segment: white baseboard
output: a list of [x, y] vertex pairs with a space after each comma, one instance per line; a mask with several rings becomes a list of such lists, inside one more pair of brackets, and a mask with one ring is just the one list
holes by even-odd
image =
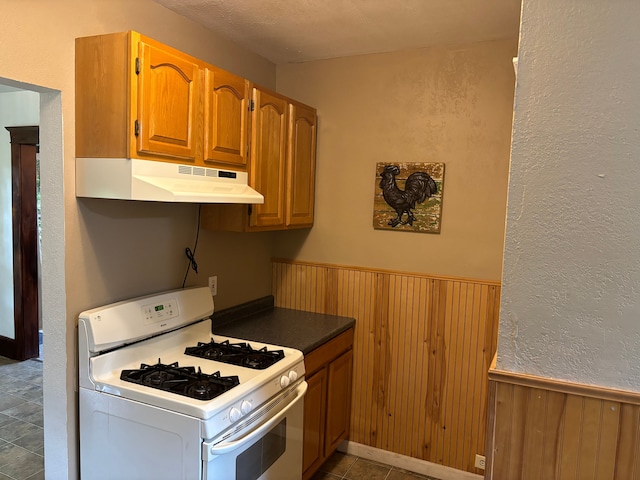
[[342, 441], [338, 447], [338, 451], [352, 455], [375, 461], [424, 475], [436, 477], [443, 480], [483, 480], [483, 476], [432, 463], [427, 461], [403, 455], [348, 441]]

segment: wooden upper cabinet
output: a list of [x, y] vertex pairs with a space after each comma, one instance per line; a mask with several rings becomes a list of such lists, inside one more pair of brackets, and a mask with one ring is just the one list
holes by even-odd
[[76, 40], [76, 157], [152, 159], [184, 163], [202, 163], [202, 62], [179, 51], [134, 32], [126, 32], [79, 38]]
[[287, 125], [286, 121], [287, 99], [257, 87], [253, 91], [254, 111], [252, 117], [252, 132], [250, 182], [253, 187], [264, 196], [264, 204], [254, 205], [249, 226], [254, 227], [284, 226], [285, 217], [284, 210], [285, 180], [285, 158], [287, 135]]
[[234, 166], [244, 170], [247, 166], [249, 97], [249, 81], [214, 67], [207, 67], [205, 71], [204, 146], [205, 150], [204, 161], [208, 164], [227, 166]]
[[158, 43], [147, 40], [138, 42], [138, 56], [136, 61], [137, 89], [138, 96], [136, 122], [134, 136], [137, 137], [136, 146], [137, 151], [142, 154], [156, 155], [194, 162], [198, 159], [198, 146], [197, 135], [201, 129], [198, 109], [201, 92], [201, 73], [199, 65], [186, 55], [182, 55]]
[[312, 227], [314, 222], [316, 143], [317, 122], [316, 109], [256, 85], [252, 90], [251, 133], [250, 153], [248, 163], [250, 185], [264, 196], [264, 204], [247, 207], [224, 205], [207, 205], [202, 209], [201, 223], [204, 228], [215, 230], [248, 231], [279, 230]]
[[248, 165], [249, 97], [250, 93], [248, 81], [131, 30], [130, 32], [76, 38], [76, 156], [99, 158], [137, 158], [247, 171]]
[[312, 226], [314, 217], [314, 200], [316, 141], [316, 110], [299, 104], [289, 103], [289, 134], [287, 158], [287, 189], [288, 193], [286, 197], [286, 227], [298, 226]]
[[316, 133], [316, 110], [261, 87], [251, 88], [249, 81], [132, 31], [76, 39], [76, 156], [92, 158], [133, 158], [190, 164], [249, 172], [249, 184], [264, 196], [264, 204], [251, 207], [236, 206], [207, 207], [203, 214], [205, 228], [228, 230], [268, 230], [311, 227], [313, 223]]
[[125, 33], [76, 38], [75, 90], [76, 157], [111, 158], [124, 158], [130, 156], [130, 138], [133, 134], [133, 120], [131, 114], [130, 96], [132, 92], [131, 82], [135, 81], [135, 74], [133, 70], [130, 47], [130, 34]]

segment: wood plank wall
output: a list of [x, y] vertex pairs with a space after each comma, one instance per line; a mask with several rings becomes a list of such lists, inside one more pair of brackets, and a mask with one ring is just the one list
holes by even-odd
[[491, 402], [488, 441], [494, 448], [488, 453], [486, 479], [559, 480], [640, 480], [640, 394], [556, 381], [543, 378], [495, 371], [490, 371]]
[[499, 283], [332, 265], [304, 263], [273, 259], [273, 289], [276, 306], [352, 317], [356, 319], [354, 346], [354, 373], [350, 441], [478, 474], [483, 472], [474, 467], [475, 455], [484, 453], [487, 395], [487, 373], [496, 348], [500, 290]]

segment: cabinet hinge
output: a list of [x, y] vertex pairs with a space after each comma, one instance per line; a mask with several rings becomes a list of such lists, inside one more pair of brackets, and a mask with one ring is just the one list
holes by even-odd
[[252, 214], [252, 206], [250, 203], [248, 206], [248, 215], [251, 216]]
[[139, 120], [135, 120], [134, 125], [134, 135], [137, 136], [138, 136], [140, 131], [140, 127]]
[[139, 75], [140, 73], [140, 67], [141, 69], [140, 63], [140, 59], [138, 56], [135, 61], [135, 71], [136, 75]]
[[252, 113], [253, 112], [255, 108], [255, 104], [253, 100], [250, 100], [249, 105], [249, 109]]

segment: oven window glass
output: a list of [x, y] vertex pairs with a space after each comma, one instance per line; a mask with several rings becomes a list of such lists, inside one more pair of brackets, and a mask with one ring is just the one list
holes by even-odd
[[249, 447], [236, 458], [236, 480], [256, 480], [286, 451], [286, 417], [269, 432]]

